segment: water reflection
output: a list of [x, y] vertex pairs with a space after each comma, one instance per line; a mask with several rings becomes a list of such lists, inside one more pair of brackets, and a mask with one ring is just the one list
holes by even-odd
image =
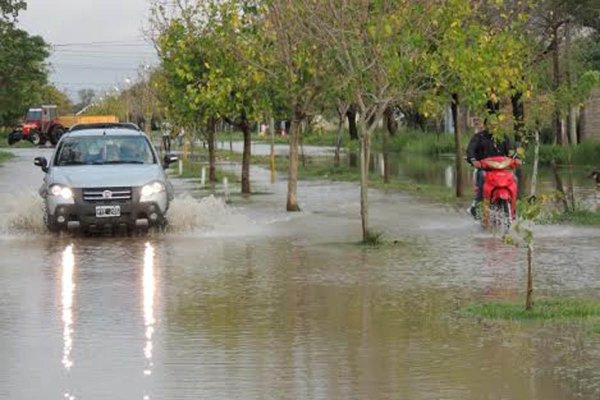
[[154, 301], [156, 286], [154, 274], [154, 248], [150, 243], [146, 243], [144, 255], [143, 284], [143, 298], [144, 314], [145, 336], [146, 341], [144, 348], [144, 354], [146, 359], [146, 363], [144, 371], [144, 375], [151, 375], [153, 364], [152, 360], [153, 348], [152, 338], [154, 331], [155, 318], [154, 317]]
[[73, 360], [71, 354], [73, 342], [73, 311], [72, 311], [74, 291], [75, 286], [73, 277], [74, 273], [74, 262], [73, 245], [69, 245], [64, 249], [62, 257], [62, 276], [61, 280], [62, 292], [61, 298], [62, 302], [63, 341], [63, 352], [62, 363], [65, 369], [69, 371], [73, 365]]

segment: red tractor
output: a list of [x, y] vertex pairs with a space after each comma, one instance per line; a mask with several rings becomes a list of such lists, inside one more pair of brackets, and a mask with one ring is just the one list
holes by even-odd
[[20, 140], [28, 140], [36, 145], [42, 145], [49, 141], [55, 145], [66, 130], [57, 120], [57, 107], [52, 105], [37, 108], [30, 108], [27, 112], [24, 122], [20, 125], [9, 135], [8, 139], [10, 146]]
[[57, 114], [57, 107], [54, 105], [46, 105], [39, 108], [30, 108], [27, 113], [24, 122], [13, 131], [8, 137], [8, 143], [11, 145], [21, 140], [28, 140], [36, 145], [43, 145], [50, 141], [52, 145], [56, 145], [63, 134], [73, 125], [83, 123], [119, 122], [117, 116], [65, 116], [59, 117]]

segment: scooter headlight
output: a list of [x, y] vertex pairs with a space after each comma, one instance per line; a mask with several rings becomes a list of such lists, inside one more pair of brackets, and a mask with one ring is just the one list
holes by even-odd
[[54, 196], [61, 197], [67, 200], [68, 200], [73, 198], [73, 194], [72, 190], [68, 187], [63, 186], [59, 185], [52, 185], [50, 188], [50, 194]]

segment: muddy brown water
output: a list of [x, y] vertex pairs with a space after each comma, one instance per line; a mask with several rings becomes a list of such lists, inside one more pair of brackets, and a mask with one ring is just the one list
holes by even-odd
[[[398, 243], [374, 250], [354, 245], [360, 234], [358, 188], [350, 183], [301, 182], [299, 191], [303, 213], [284, 213], [286, 182], [280, 178], [272, 185], [267, 171], [252, 169], [254, 189], [263, 193], [247, 199], [234, 196], [232, 206], [210, 197], [193, 181], [174, 181], [179, 195], [171, 211], [180, 228], [166, 234], [130, 238], [53, 236], [42, 232], [36, 213], [40, 204], [31, 193], [38, 188], [43, 175], [30, 161], [48, 150], [16, 150], [17, 158], [0, 168], [0, 201], [3, 205], [0, 228], [0, 399], [400, 399], [600, 399], [600, 336], [588, 332], [598, 320], [579, 323], [527, 323], [482, 321], [460, 311], [475, 301], [523, 299], [525, 254], [483, 232], [464, 215], [402, 195], [371, 192], [371, 225]], [[599, 230], [564, 226], [536, 228], [537, 246], [536, 294], [600, 298]]]

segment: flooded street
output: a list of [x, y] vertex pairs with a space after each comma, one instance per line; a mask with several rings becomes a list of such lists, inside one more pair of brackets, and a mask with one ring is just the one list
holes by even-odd
[[[132, 238], [54, 236], [43, 232], [41, 202], [34, 199], [44, 174], [31, 163], [34, 156], [49, 155], [49, 150], [17, 149], [17, 157], [0, 168], [0, 294], [0, 399], [285, 399], [524, 399], [557, 400], [600, 398], [600, 335], [590, 333], [592, 322], [488, 322], [466, 315], [462, 310], [471, 303], [488, 299], [524, 300], [525, 253], [484, 232], [464, 214], [423, 203], [408, 195], [371, 192], [371, 226], [396, 243], [377, 249], [360, 247], [359, 188], [355, 184], [320, 181], [299, 182], [298, 194], [303, 213], [289, 214], [284, 211], [286, 184], [282, 176], [272, 185], [268, 170], [252, 168], [253, 190], [260, 193], [247, 199], [236, 196], [231, 206], [196, 189], [196, 182], [173, 180], [178, 195], [171, 209], [172, 232]], [[600, 298], [600, 230], [565, 226], [536, 227], [536, 295]]]

